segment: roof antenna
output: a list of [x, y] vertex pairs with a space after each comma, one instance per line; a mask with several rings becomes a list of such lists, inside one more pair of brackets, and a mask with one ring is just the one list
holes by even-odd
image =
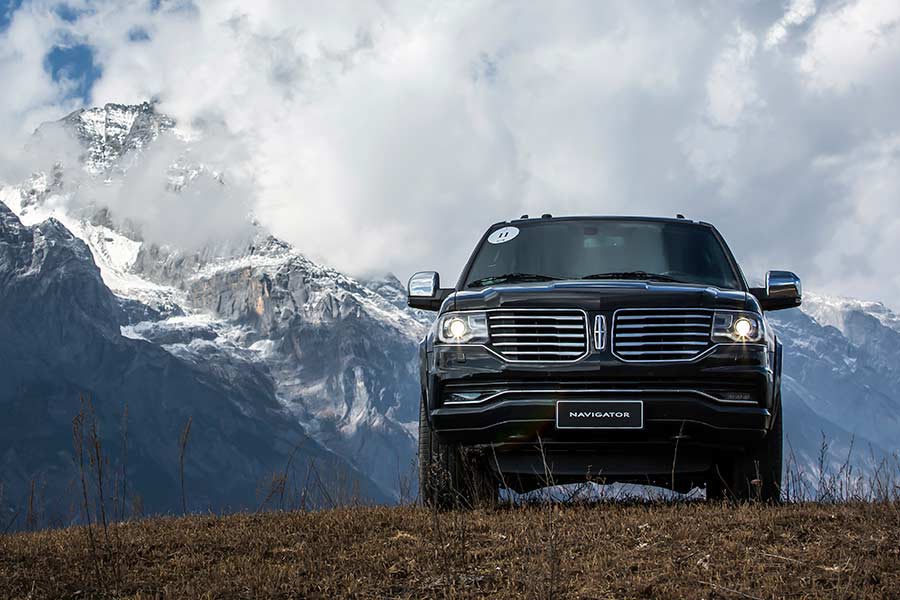
[[679, 219], [685, 219], [685, 217], [684, 215], [679, 213], [680, 214], [676, 214], [676, 218]]
[[529, 218], [528, 214], [525, 214], [521, 215], [520, 219], [527, 219]]

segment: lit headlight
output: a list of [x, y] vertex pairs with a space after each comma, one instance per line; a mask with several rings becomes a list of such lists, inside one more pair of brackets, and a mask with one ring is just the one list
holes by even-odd
[[442, 316], [438, 323], [438, 338], [440, 342], [453, 344], [472, 343], [483, 343], [488, 341], [487, 317], [485, 313], [469, 312], [465, 313], [448, 313]]
[[743, 342], [756, 343], [762, 341], [765, 336], [764, 326], [760, 317], [756, 314], [733, 311], [716, 311], [714, 319], [712, 337], [713, 341], [726, 342]]
[[754, 325], [753, 322], [745, 317], [740, 317], [734, 320], [733, 329], [735, 334], [742, 339], [748, 338], [752, 333]]

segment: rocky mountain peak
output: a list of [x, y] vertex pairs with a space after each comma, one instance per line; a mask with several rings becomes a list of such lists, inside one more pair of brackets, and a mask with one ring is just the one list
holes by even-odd
[[0, 202], [0, 237], [9, 230], [10, 231], [14, 230], [18, 231], [22, 226], [21, 222], [17, 216], [4, 204]]
[[58, 336], [66, 336], [86, 322], [110, 336], [117, 336], [123, 316], [117, 299], [104, 284], [99, 270], [86, 243], [75, 236], [58, 220], [51, 218], [31, 226], [25, 226], [5, 204], [0, 203], [0, 282], [5, 290], [0, 302], [5, 321], [23, 322], [23, 315], [28, 314], [36, 304], [51, 304], [55, 310], [46, 312], [55, 316], [57, 320], [47, 321], [44, 342], [49, 343]]
[[108, 171], [129, 151], [141, 149], [158, 138], [162, 134], [175, 128], [175, 120], [157, 111], [154, 103], [145, 102], [135, 105], [109, 103], [103, 106], [75, 111], [62, 119], [62, 123], [76, 137], [86, 150], [82, 160], [87, 171], [96, 174]]
[[407, 293], [406, 286], [392, 273], [388, 273], [383, 276], [365, 280], [365, 287], [386, 298], [395, 306], [402, 309], [406, 309], [407, 303]]

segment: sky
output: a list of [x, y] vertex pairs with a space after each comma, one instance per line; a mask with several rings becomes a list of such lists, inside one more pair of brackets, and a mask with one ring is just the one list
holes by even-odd
[[[392, 271], [403, 279], [416, 270], [436, 269], [452, 282], [486, 226], [527, 213], [676, 215], [712, 222], [723, 232], [750, 278], [760, 279], [767, 269], [794, 269], [809, 290], [900, 304], [900, 2], [893, 0], [580, 1], [529, 3], [515, 1], [381, 2], [124, 0], [50, 2], [0, 1], [0, 180], [7, 176], [36, 127], [81, 107], [152, 99], [181, 125], [227, 149], [227, 172], [240, 173], [248, 204], [260, 222], [313, 257], [356, 275]], [[193, 195], [189, 212], [146, 210], [147, 230], [165, 232], [169, 221], [232, 208], [211, 193]], [[214, 236], [218, 218], [196, 224]]]

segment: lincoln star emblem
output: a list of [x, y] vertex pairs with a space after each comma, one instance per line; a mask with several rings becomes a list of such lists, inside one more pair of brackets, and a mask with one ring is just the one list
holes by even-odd
[[606, 331], [606, 321], [604, 315], [598, 315], [595, 317], [594, 334], [595, 349], [602, 350], [605, 348]]

